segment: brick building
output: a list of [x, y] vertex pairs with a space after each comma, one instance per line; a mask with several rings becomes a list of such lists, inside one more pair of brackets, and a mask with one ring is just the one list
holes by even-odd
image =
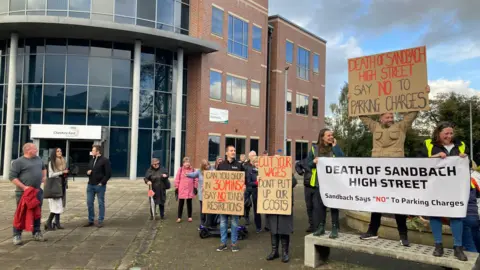
[[92, 144], [101, 144], [104, 150], [102, 154], [111, 160], [113, 176], [134, 179], [143, 175], [153, 156], [173, 174], [180, 165], [182, 156], [190, 156], [197, 168], [202, 158], [207, 158], [211, 161], [224, 154], [224, 146], [231, 144], [236, 146], [238, 155], [254, 150], [260, 153], [267, 149], [272, 154], [283, 147], [284, 69], [289, 65], [288, 88], [292, 93], [287, 104], [292, 111], [287, 116], [289, 147], [287, 152], [295, 157], [303, 157], [309, 147], [304, 143], [315, 141], [318, 130], [323, 125], [325, 69], [325, 41], [278, 16], [268, 17], [268, 0], [89, 0], [33, 1], [0, 1], [0, 91], [3, 101], [0, 105], [0, 155], [3, 177], [7, 178], [11, 160], [22, 155], [22, 144], [32, 141], [39, 149], [39, 154], [46, 162], [54, 149], [61, 148], [71, 168], [79, 167], [79, 175], [85, 175]]

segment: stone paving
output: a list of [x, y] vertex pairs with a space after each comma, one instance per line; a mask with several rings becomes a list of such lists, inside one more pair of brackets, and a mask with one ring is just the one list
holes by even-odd
[[[149, 215], [148, 210], [147, 188], [142, 180], [133, 181], [116, 179], [111, 179], [107, 187], [106, 200], [106, 214], [103, 228], [92, 227], [86, 228], [81, 227], [87, 222], [86, 193], [86, 180], [69, 181], [69, 188], [67, 192], [67, 203], [66, 210], [61, 217], [61, 221], [65, 229], [45, 233], [46, 242], [36, 242], [32, 240], [31, 233], [24, 232], [23, 237], [24, 245], [15, 247], [12, 242], [12, 224], [15, 208], [14, 185], [5, 181], [0, 181], [0, 269], [33, 269], [37, 270], [46, 269], [117, 269], [121, 265], [129, 265], [129, 252], [134, 254], [148, 234], [146, 227]], [[49, 212], [47, 201], [45, 199], [42, 211], [42, 229]], [[96, 215], [98, 213], [96, 201]]]

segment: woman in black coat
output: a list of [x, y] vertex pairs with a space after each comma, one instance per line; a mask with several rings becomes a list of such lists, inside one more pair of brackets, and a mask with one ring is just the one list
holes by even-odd
[[[293, 211], [294, 201], [293, 188], [297, 185], [297, 181], [294, 175], [292, 174], [292, 215], [276, 215], [266, 214], [266, 221], [271, 233], [271, 238], [272, 252], [267, 256], [266, 260], [271, 260], [279, 258], [279, 243], [281, 240], [282, 246], [282, 262], [287, 263], [289, 260], [289, 250], [290, 236], [293, 232]], [[257, 180], [261, 181], [260, 176]]]
[[[166, 169], [160, 167], [160, 163], [158, 159], [153, 158], [151, 162], [151, 167], [147, 170], [146, 175], [144, 179], [145, 183], [152, 186], [152, 189], [154, 193], [154, 201], [156, 205], [159, 205], [161, 219], [165, 219], [164, 212], [164, 207], [166, 200], [166, 190], [170, 188], [170, 183], [168, 178], [168, 174]], [[153, 213], [151, 213], [150, 219], [153, 220]]]

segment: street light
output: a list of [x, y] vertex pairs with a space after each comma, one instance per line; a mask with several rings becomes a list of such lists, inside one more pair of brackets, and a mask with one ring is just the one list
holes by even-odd
[[285, 91], [284, 96], [285, 94], [285, 99], [284, 120], [284, 142], [283, 146], [285, 157], [287, 154], [287, 110], [288, 86], [287, 88], [288, 74], [289, 66], [285, 67]]

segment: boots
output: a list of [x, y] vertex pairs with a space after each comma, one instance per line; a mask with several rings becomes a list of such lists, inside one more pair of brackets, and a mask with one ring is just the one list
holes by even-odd
[[325, 234], [325, 228], [324, 223], [320, 223], [317, 229], [313, 234], [315, 236], [320, 236]]
[[55, 227], [58, 229], [63, 229], [65, 228], [61, 226], [60, 221], [60, 214], [55, 214]]
[[332, 228], [329, 238], [334, 239], [338, 238], [338, 234], [339, 226], [337, 223], [333, 223], [332, 226]]
[[289, 247], [290, 235], [281, 235], [282, 249], [282, 262], [285, 263], [289, 262]]
[[468, 259], [464, 253], [463, 251], [463, 247], [459, 246], [454, 246], [454, 255], [458, 260], [463, 261], [467, 261]]
[[55, 215], [54, 213], [50, 213], [49, 217], [44, 226], [45, 231], [51, 231], [55, 230], [55, 227], [53, 227], [52, 222]]
[[271, 238], [272, 252], [267, 256], [266, 260], [273, 260], [277, 258], [279, 258], [279, 254], [278, 250], [279, 246], [279, 235], [277, 234], [271, 234]]
[[443, 244], [441, 243], [435, 243], [435, 248], [433, 254], [433, 256], [438, 257], [442, 257], [444, 254]]

